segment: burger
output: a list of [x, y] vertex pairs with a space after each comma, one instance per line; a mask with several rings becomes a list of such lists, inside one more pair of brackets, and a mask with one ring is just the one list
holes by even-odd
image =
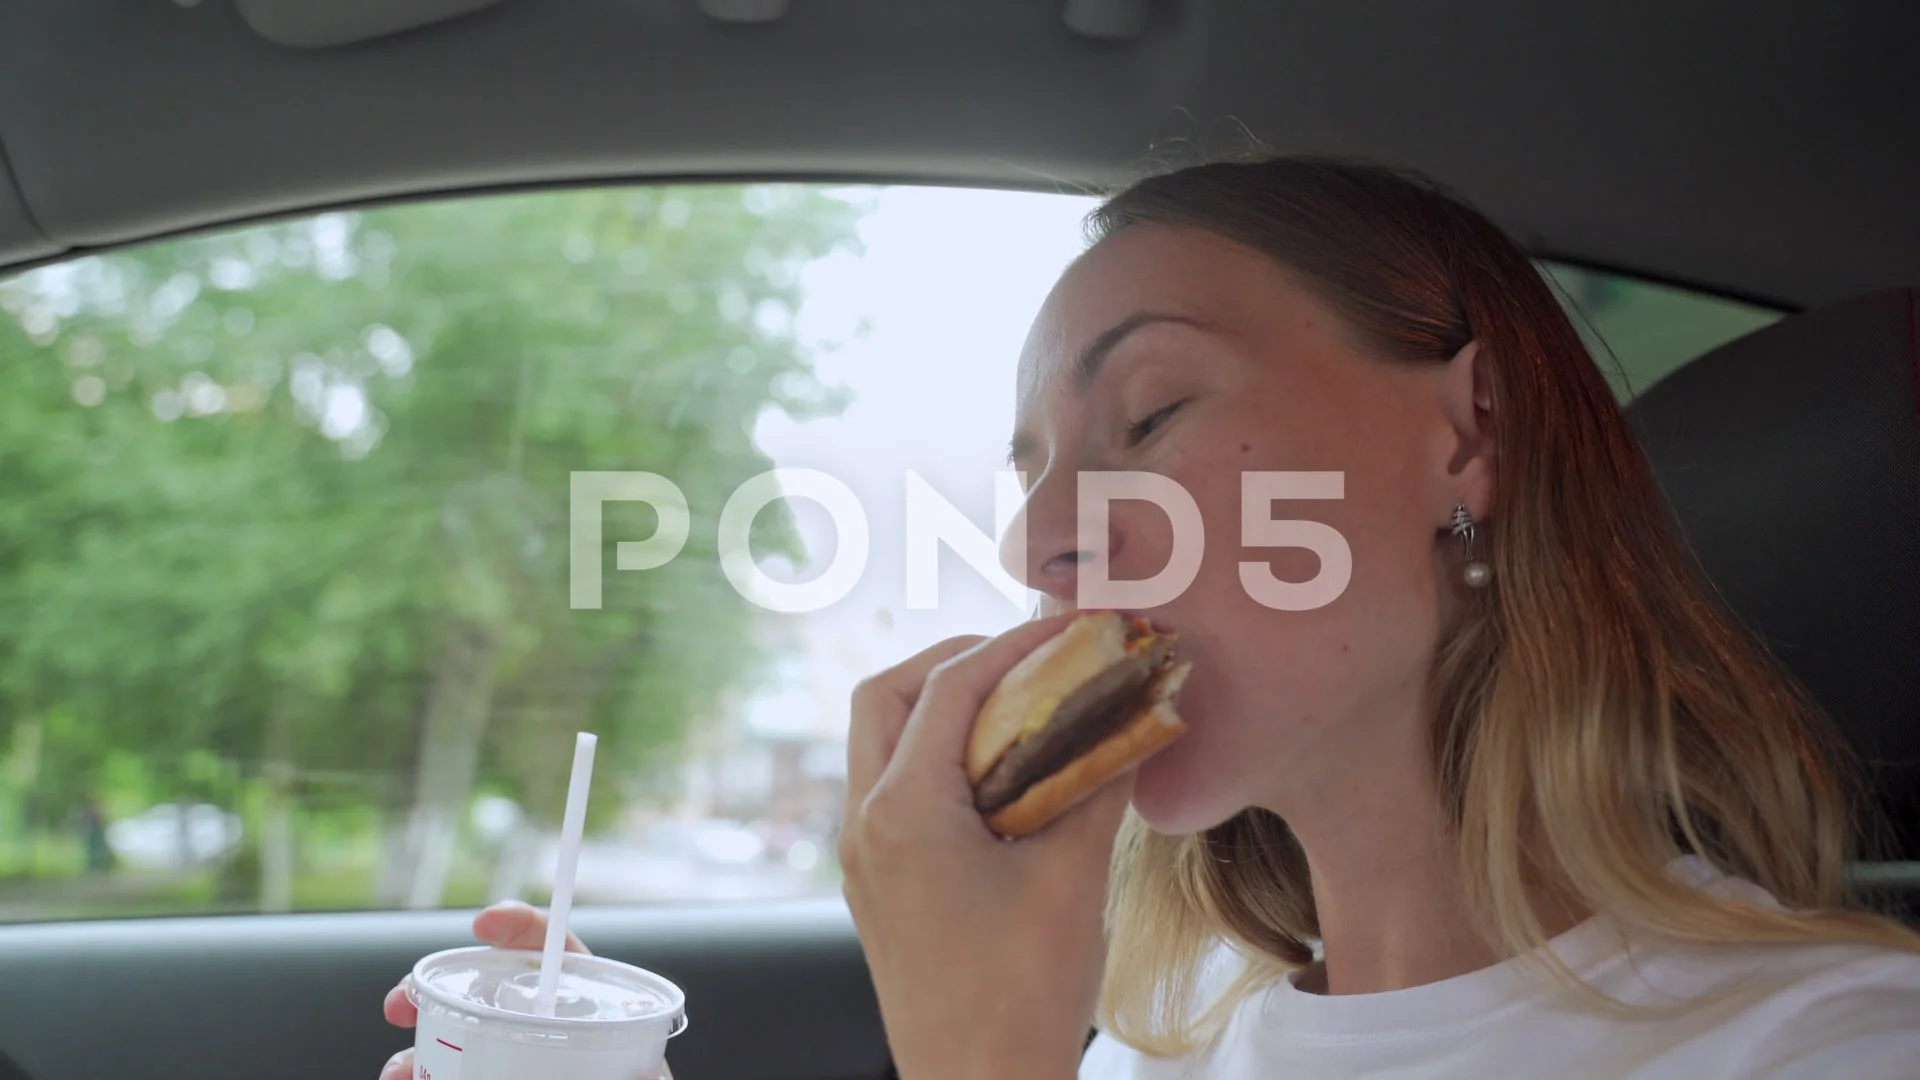
[[976, 807], [995, 834], [1014, 839], [1035, 833], [1114, 778], [1178, 738], [1187, 728], [1174, 709], [1174, 698], [1191, 665], [1176, 658], [1177, 634], [1154, 628], [1148, 620], [1106, 611], [1082, 614], [1012, 668], [987, 699], [972, 726], [965, 761]]

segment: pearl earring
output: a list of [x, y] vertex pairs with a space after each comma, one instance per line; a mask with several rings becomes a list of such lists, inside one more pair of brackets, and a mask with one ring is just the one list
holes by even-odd
[[1462, 540], [1464, 563], [1462, 570], [1462, 579], [1469, 588], [1480, 589], [1485, 587], [1491, 582], [1492, 570], [1489, 564], [1474, 557], [1475, 523], [1465, 504], [1457, 504], [1452, 511], [1452, 534]]

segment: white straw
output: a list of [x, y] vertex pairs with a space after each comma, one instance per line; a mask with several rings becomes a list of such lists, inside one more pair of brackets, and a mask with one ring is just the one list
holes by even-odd
[[578, 736], [564, 815], [546, 936], [535, 1002], [535, 1015], [548, 1018], [555, 1015], [557, 993], [569, 923], [597, 738], [594, 734], [580, 732]]

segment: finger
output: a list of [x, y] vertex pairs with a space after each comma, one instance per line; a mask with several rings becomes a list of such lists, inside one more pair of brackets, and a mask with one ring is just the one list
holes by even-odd
[[1130, 769], [1109, 781], [1047, 828], [1028, 840], [1028, 847], [1037, 857], [1056, 862], [1070, 861], [1080, 863], [1085, 874], [1105, 874], [1110, 865], [1116, 837], [1131, 799], [1136, 769]]
[[[538, 950], [544, 948], [548, 924], [545, 913], [521, 901], [511, 900], [497, 903], [481, 911], [473, 922], [473, 934], [482, 942], [497, 948]], [[590, 952], [576, 936], [569, 932], [566, 947], [567, 951], [581, 953]]]
[[413, 1070], [414, 1052], [410, 1049], [396, 1054], [385, 1064], [380, 1075], [380, 1080], [411, 1080]]
[[410, 1028], [416, 1025], [418, 1020], [418, 1010], [407, 994], [408, 979], [404, 979], [388, 992], [383, 1003], [383, 1010], [385, 1017], [389, 1023], [402, 1028]]
[[945, 783], [964, 760], [965, 746], [974, 720], [989, 694], [1022, 658], [1066, 628], [1073, 616], [1065, 613], [1022, 624], [934, 666], [927, 676], [926, 687], [910, 712], [898, 741], [898, 751], [889, 759], [886, 771], [916, 785]]
[[863, 681], [855, 690], [848, 742], [848, 775], [847, 808], [857, 808], [882, 773], [892, 755], [908, 715], [920, 693], [928, 672], [940, 663], [988, 639], [978, 635], [965, 635], [940, 641], [912, 657]]

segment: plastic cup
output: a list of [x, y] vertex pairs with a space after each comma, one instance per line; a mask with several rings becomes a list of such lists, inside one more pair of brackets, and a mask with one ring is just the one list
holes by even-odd
[[663, 1074], [667, 1041], [687, 1028], [684, 992], [661, 976], [615, 960], [571, 953], [565, 955], [555, 1017], [533, 1015], [542, 952], [477, 946], [434, 953], [417, 962], [406, 993], [419, 1010], [413, 1080], [650, 1080]]

